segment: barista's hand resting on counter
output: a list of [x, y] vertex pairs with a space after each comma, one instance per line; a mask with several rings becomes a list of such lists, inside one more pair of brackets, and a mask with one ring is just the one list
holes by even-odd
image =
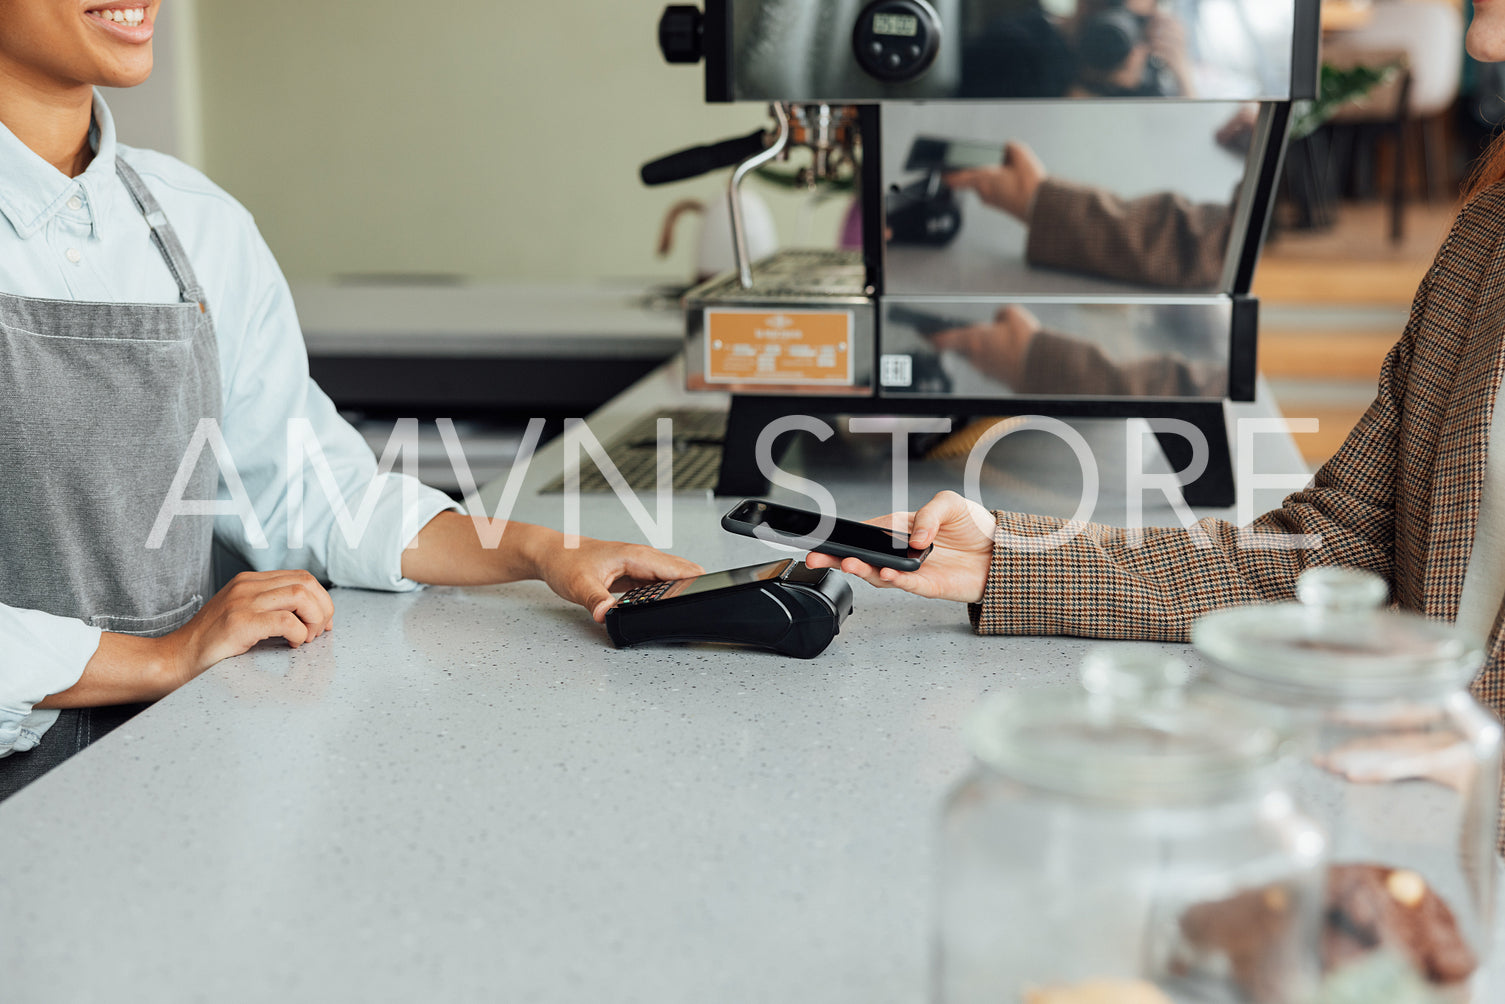
[[[326, 589], [306, 570], [243, 572], [218, 592], [186, 625], [167, 635], [151, 639], [106, 631], [78, 683], [34, 705], [39, 708], [94, 707], [159, 699], [226, 658], [242, 654], [263, 640], [282, 638], [294, 649], [333, 628], [334, 603]], [[471, 516], [443, 511], [426, 524], [402, 557], [402, 575], [415, 581], [435, 585], [481, 585], [541, 578], [558, 596], [585, 607], [599, 623], [614, 600], [612, 594], [643, 582], [689, 577], [704, 572], [696, 563], [640, 545], [581, 538], [577, 548], [564, 548], [564, 535], [549, 528], [510, 522], [497, 548], [484, 548]]]
[[240, 573], [208, 601], [185, 626], [167, 635], [153, 638], [107, 632], [101, 635], [99, 646], [76, 684], [34, 705], [42, 709], [104, 706], [158, 700], [222, 660], [243, 653], [265, 639], [283, 638], [295, 649], [333, 627], [333, 603], [326, 589], [306, 570], [277, 570]]
[[865, 521], [871, 524], [909, 532], [911, 545], [919, 549], [933, 544], [934, 549], [916, 572], [874, 567], [856, 558], [843, 558], [812, 552], [805, 559], [809, 568], [837, 567], [876, 586], [897, 588], [928, 598], [969, 602], [981, 602], [993, 554], [995, 518], [988, 510], [956, 493], [944, 491], [913, 513], [895, 513]]

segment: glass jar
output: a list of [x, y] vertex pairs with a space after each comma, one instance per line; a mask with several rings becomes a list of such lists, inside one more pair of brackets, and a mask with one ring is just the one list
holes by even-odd
[[1316, 943], [1325, 868], [1324, 838], [1279, 784], [1285, 734], [1273, 714], [1225, 693], [1192, 686], [1186, 665], [1145, 646], [1095, 649], [1082, 668], [1082, 688], [1016, 692], [989, 698], [970, 719], [965, 732], [977, 764], [946, 799], [940, 832], [934, 997], [945, 1004], [1029, 1004], [1211, 1002], [1307, 1003], [1317, 977]]
[[1388, 590], [1381, 579], [1360, 571], [1326, 568], [1308, 570], [1298, 581], [1298, 602], [1227, 609], [1204, 617], [1194, 628], [1195, 645], [1215, 662], [1218, 684], [1291, 711], [1302, 750], [1292, 784], [1329, 835], [1332, 866], [1322, 944], [1325, 967], [1334, 973], [1387, 958], [1451, 999], [1467, 998], [1493, 937], [1493, 908], [1501, 771], [1501, 727], [1496, 717], [1472, 699], [1467, 689], [1483, 659], [1483, 644], [1447, 624], [1384, 608]]

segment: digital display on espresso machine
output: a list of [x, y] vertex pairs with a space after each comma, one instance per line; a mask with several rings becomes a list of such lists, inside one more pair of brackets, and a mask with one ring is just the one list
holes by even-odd
[[880, 12], [873, 15], [873, 34], [884, 36], [914, 37], [918, 33], [919, 25], [918, 18], [912, 15], [885, 13]]
[[934, 8], [925, 0], [872, 0], [857, 16], [852, 37], [853, 54], [859, 66], [877, 80], [891, 83], [912, 81], [924, 74], [935, 60], [941, 42], [941, 24]]

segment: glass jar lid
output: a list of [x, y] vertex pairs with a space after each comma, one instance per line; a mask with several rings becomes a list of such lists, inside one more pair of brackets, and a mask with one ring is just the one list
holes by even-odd
[[1485, 657], [1482, 641], [1446, 623], [1383, 607], [1389, 594], [1385, 582], [1375, 575], [1355, 569], [1317, 568], [1303, 572], [1297, 583], [1298, 602], [1235, 607], [1202, 617], [1193, 628], [1194, 645], [1221, 667], [1223, 681], [1245, 692], [1291, 700], [1380, 700], [1443, 694], [1467, 686]]
[[1164, 804], [1228, 797], [1262, 783], [1264, 774], [1282, 757], [1287, 734], [1280, 718], [1233, 695], [1194, 685], [1186, 663], [1146, 646], [1123, 645], [1094, 649], [1083, 664], [1080, 689], [1057, 688], [1000, 694], [985, 700], [968, 721], [965, 732], [970, 749], [981, 762], [1003, 774], [1036, 787], [1113, 802]]

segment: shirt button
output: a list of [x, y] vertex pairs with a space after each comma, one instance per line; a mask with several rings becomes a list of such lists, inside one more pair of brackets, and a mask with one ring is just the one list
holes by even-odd
[[69, 198], [66, 204], [70, 210], [78, 210], [82, 208], [83, 204], [82, 200], [76, 196], [74, 196]]
[[72, 263], [78, 263], [81, 261], [82, 255], [78, 249], [74, 248], [68, 248], [65, 253], [65, 257]]

